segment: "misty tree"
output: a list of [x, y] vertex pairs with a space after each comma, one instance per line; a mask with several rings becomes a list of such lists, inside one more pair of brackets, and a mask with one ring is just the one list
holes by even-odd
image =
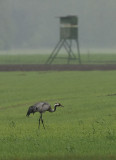
[[15, 31], [15, 26], [13, 22], [12, 15], [12, 5], [9, 0], [1, 0], [0, 3], [0, 49], [9, 49], [11, 48], [14, 37]]
[[[37, 5], [32, 2], [34, 1], [26, 1], [8, 0], [0, 0], [0, 49], [5, 50], [13, 48], [27, 47], [30, 46], [30, 43], [33, 43], [33, 35], [37, 33], [38, 27], [38, 23], [37, 18], [38, 20], [38, 14], [36, 8], [34, 11], [34, 7]], [[33, 9], [33, 10], [31, 9], [32, 7]]]

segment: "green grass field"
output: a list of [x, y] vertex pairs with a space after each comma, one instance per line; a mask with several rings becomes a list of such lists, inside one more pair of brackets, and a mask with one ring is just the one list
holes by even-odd
[[[59, 160], [63, 159], [72, 160], [108, 160], [112, 160], [116, 159], [116, 88], [116, 71], [94, 71], [78, 72], [74, 71], [70, 72], [65, 72], [0, 72], [0, 160], [37, 160], [35, 159], [42, 160], [52, 159]], [[57, 108], [57, 112], [51, 113], [47, 112], [43, 114], [43, 117], [46, 129], [44, 131], [42, 124], [38, 130], [38, 125], [39, 113], [32, 115], [27, 119], [26, 114], [28, 107], [39, 101], [47, 101], [53, 106], [55, 102], [60, 102], [65, 108]]]
[[[25, 53], [24, 51], [24, 55], [22, 52], [21, 54], [16, 52], [17, 53], [16, 55], [14, 51], [7, 54], [0, 52], [0, 64], [45, 64], [46, 61], [50, 55], [51, 54], [37, 54], [37, 52], [35, 53], [32, 52], [31, 54], [30, 52], [26, 54]], [[81, 63], [84, 64], [116, 64], [116, 54], [111, 53], [107, 54], [103, 53], [99, 54], [101, 53], [95, 54], [96, 53], [92, 54], [81, 54]], [[66, 54], [60, 54], [56, 57], [59, 59], [55, 59], [53, 62], [53, 64], [67, 64], [68, 59], [67, 61], [68, 55]], [[71, 59], [70, 64], [79, 64], [78, 59], [74, 60], [72, 60]]]

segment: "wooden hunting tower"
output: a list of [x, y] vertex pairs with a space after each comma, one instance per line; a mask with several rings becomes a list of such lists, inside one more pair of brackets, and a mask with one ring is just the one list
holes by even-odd
[[77, 39], [78, 35], [77, 34], [77, 24], [78, 24], [77, 20], [78, 20], [76, 16], [68, 16], [66, 17], [60, 17], [60, 39], [75, 39], [73, 40]]
[[[47, 60], [46, 62], [47, 64], [51, 64], [56, 57], [57, 59], [57, 54], [58, 54], [62, 46], [63, 47], [65, 48], [67, 53], [68, 53], [68, 62], [69, 64], [70, 60], [75, 60], [77, 59], [81, 64], [80, 55], [79, 47], [78, 34], [78, 17], [76, 16], [67, 16], [63, 17], [59, 17], [60, 21], [60, 39], [50, 56]], [[74, 41], [76, 42], [76, 46], [78, 54], [78, 56], [77, 54], [76, 56], [72, 50], [72, 42]]]

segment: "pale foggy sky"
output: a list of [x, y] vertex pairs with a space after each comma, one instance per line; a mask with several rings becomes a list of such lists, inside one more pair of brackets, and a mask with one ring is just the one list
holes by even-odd
[[99, 49], [116, 49], [116, 0], [14, 0], [14, 5], [19, 7], [19, 11], [20, 9], [20, 4], [18, 3], [26, 3], [27, 7], [30, 11], [30, 17], [33, 10], [36, 12], [36, 16], [38, 16], [38, 33], [34, 35], [33, 36], [33, 40], [34, 38], [37, 44], [38, 42], [38, 48], [51, 48], [55, 46], [59, 39], [59, 19], [55, 17], [71, 15], [78, 15], [79, 19], [79, 37], [80, 47], [83, 48], [87, 49], [87, 50], [92, 48]]

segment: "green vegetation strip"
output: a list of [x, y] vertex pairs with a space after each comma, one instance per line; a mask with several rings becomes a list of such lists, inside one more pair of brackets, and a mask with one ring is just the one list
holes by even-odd
[[[11, 51], [10, 54], [7, 54], [0, 52], [0, 64], [45, 64], [45, 63], [50, 55], [51, 54], [39, 54], [35, 53], [25, 54], [25, 52], [21, 54], [15, 54], [14, 50], [13, 53]], [[98, 53], [98, 54], [93, 53], [95, 54], [81, 54], [81, 63], [84, 64], [115, 64], [116, 62], [116, 54], [109, 53], [105, 54], [101, 53], [102, 54]], [[53, 61], [53, 64], [67, 64], [68, 62], [68, 55], [66, 54], [58, 54], [57, 58]], [[77, 59], [75, 60], [70, 60], [70, 64], [79, 64], [78, 59], [78, 54], [76, 57]]]
[[[0, 72], [0, 160], [23, 160], [30, 159], [28, 160], [43, 159], [64, 159], [95, 160], [103, 160], [116, 159], [116, 86], [116, 71], [110, 71], [102, 72], [104, 71], [81, 72], [71, 71], [73, 72]], [[46, 129], [45, 131], [41, 125], [39, 130], [38, 125], [39, 113], [32, 115], [27, 119], [26, 114], [28, 107], [39, 101], [47, 101], [53, 106], [55, 102], [59, 102], [64, 105], [64, 108], [57, 108], [56, 112], [52, 113], [47, 112], [43, 114], [43, 117]]]

